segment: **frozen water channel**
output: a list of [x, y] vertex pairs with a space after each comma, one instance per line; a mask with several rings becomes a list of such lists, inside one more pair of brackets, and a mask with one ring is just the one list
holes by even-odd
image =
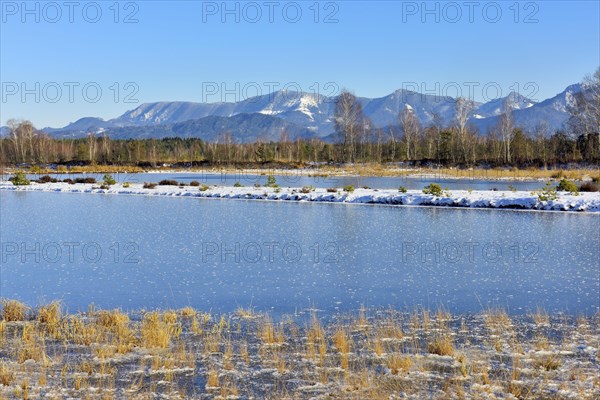
[[600, 220], [597, 214], [560, 213], [373, 206], [214, 200], [193, 198], [173, 198], [0, 191], [0, 239], [2, 246], [0, 297], [18, 299], [33, 305], [60, 298], [71, 310], [84, 309], [92, 302], [103, 308], [121, 307], [125, 309], [182, 307], [189, 305], [200, 309], [227, 312], [243, 306], [276, 314], [290, 313], [312, 307], [328, 312], [354, 310], [363, 305], [370, 307], [445, 307], [453, 313], [477, 312], [490, 306], [504, 307], [516, 315], [543, 307], [552, 312], [592, 313], [598, 310], [600, 258], [598, 242]]

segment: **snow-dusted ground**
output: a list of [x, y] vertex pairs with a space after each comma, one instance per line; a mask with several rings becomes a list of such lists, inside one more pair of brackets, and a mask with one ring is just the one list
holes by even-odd
[[154, 189], [144, 189], [142, 184], [131, 184], [128, 189], [119, 184], [114, 185], [109, 189], [99, 189], [100, 184], [37, 183], [33, 182], [28, 186], [15, 186], [9, 181], [0, 181], [0, 190], [57, 192], [72, 193], [94, 193], [186, 197], [283, 201], [326, 202], [336, 203], [429, 206], [440, 206], [482, 208], [502, 208], [543, 210], [600, 212], [600, 193], [582, 193], [574, 195], [560, 191], [556, 200], [539, 201], [537, 194], [521, 191], [476, 191], [452, 190], [439, 197], [425, 194], [419, 190], [410, 190], [404, 193], [391, 189], [364, 189], [358, 188], [349, 193], [339, 189], [334, 193], [321, 188], [311, 189], [306, 193], [302, 193], [302, 188], [288, 188], [212, 186], [203, 192], [198, 187], [158, 186]]

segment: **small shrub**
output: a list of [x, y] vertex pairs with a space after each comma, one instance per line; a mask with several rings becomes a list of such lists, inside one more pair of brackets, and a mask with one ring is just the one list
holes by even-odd
[[517, 191], [516, 187], [512, 186], [514, 185], [509, 185], [508, 188], [510, 191], [515, 192]]
[[209, 186], [205, 184], [202, 184], [199, 189], [201, 191], [207, 191], [209, 188]]
[[363, 189], [372, 189], [368, 186], [363, 186]]
[[64, 183], [72, 184], [76, 183], [71, 179], [68, 178], [63, 180]]
[[122, 188], [128, 188], [130, 187], [130, 183], [128, 182], [124, 182], [122, 186], [124, 187]]
[[595, 183], [600, 183], [600, 175], [599, 175], [592, 177], [592, 182]]
[[256, 188], [260, 188], [261, 187], [260, 183], [255, 183], [254, 186]]
[[53, 178], [48, 175], [41, 176], [38, 180], [39, 183], [45, 183], [56, 182], [57, 180]]
[[143, 184], [143, 188], [146, 189], [155, 189], [157, 185], [156, 183], [150, 183], [146, 182]]
[[276, 179], [274, 175], [268, 175], [267, 177], [267, 181], [266, 186], [269, 187], [277, 187]]
[[407, 188], [403, 186], [400, 186], [398, 190], [401, 193], [407, 193]]
[[556, 179], [563, 178], [565, 175], [564, 171], [560, 170], [558, 170], [558, 171], [551, 174], [551, 178]]
[[550, 182], [548, 182], [545, 186], [545, 187], [539, 190], [532, 192], [533, 195], [537, 195], [539, 201], [543, 201], [556, 200], [557, 196], [556, 188], [552, 187], [552, 186]]
[[80, 184], [92, 184], [96, 183], [96, 179], [92, 177], [87, 177], [83, 178], [76, 178], [74, 182]]
[[470, 188], [466, 190], [469, 192], [467, 193], [472, 194], [472, 191], [474, 191]]
[[300, 192], [305, 194], [310, 193], [312, 189], [310, 187], [306, 186], [305, 186], [300, 189]]
[[577, 195], [579, 191], [577, 185], [571, 181], [567, 180], [568, 179], [563, 178], [556, 187], [557, 192], [558, 191], [566, 191], [571, 193]]
[[190, 184], [190, 186], [195, 187], [199, 187], [200, 185], [201, 184], [197, 181], [191, 181]]
[[30, 185], [30, 181], [27, 178], [25, 173], [20, 171], [14, 174], [9, 180], [10, 181], [16, 186], [21, 186]]
[[276, 189], [275, 187], [275, 193], [280, 193], [281, 192], [281, 188], [277, 187]]
[[343, 187], [343, 190], [346, 192], [353, 192], [355, 188], [354, 187], [353, 185], [347, 185]]
[[116, 180], [109, 174], [105, 174], [103, 177], [103, 181], [105, 185], [112, 185], [116, 184]]
[[179, 183], [175, 180], [162, 180], [160, 181], [159, 181], [158, 185], [165, 186], [179, 186]]
[[326, 191], [330, 193], [337, 193], [338, 191], [338, 189], [336, 188], [327, 188]]
[[239, 182], [237, 182], [232, 186], [237, 187], [243, 187], [243, 185]]
[[585, 182], [583, 183], [582, 183], [579, 189], [579, 191], [584, 192], [596, 192], [600, 191], [600, 185], [596, 184], [598, 183], [590, 182]]
[[106, 190], [110, 189], [110, 186], [106, 184], [102, 184], [100, 187], [100, 189]]
[[426, 194], [430, 194], [436, 196], [441, 196], [443, 195], [443, 191], [440, 185], [439, 184], [431, 183], [423, 189], [423, 193]]

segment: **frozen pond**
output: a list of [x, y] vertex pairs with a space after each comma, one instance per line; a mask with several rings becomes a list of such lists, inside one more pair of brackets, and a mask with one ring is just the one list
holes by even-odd
[[362, 305], [369, 307], [443, 306], [453, 312], [477, 312], [490, 306], [501, 306], [516, 314], [543, 307], [548, 310], [590, 314], [598, 310], [600, 258], [598, 239], [600, 220], [597, 215], [586, 214], [373, 206], [259, 202], [255, 201], [47, 193], [0, 192], [0, 227], [2, 247], [0, 296], [37, 304], [60, 298], [71, 310], [84, 309], [92, 302], [103, 308], [121, 307], [125, 309], [180, 307], [190, 305], [200, 309], [227, 312], [243, 306], [282, 314], [313, 307], [323, 310], [355, 310]]

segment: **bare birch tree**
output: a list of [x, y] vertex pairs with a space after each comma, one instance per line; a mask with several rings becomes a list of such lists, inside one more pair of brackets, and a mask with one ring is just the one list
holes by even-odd
[[514, 132], [513, 118], [512, 113], [512, 108], [510, 104], [510, 97], [507, 97], [503, 103], [502, 109], [502, 113], [499, 117], [498, 124], [498, 131], [502, 139], [503, 152], [503, 156], [504, 162], [509, 163], [511, 162], [511, 143]]
[[[408, 105], [399, 113], [399, 121], [404, 135], [404, 139], [406, 146], [406, 159], [411, 161], [411, 156], [416, 157], [416, 142], [419, 136], [420, 130], [420, 125], [418, 120], [413, 110]], [[411, 152], [411, 147], [413, 149]]]
[[463, 97], [459, 97], [456, 101], [455, 105], [456, 125], [458, 140], [461, 151], [461, 160], [465, 162], [467, 161], [469, 152], [469, 142], [468, 138], [469, 134], [468, 122], [472, 112], [475, 107], [474, 101]]
[[353, 94], [348, 91], [344, 90], [337, 98], [335, 102], [334, 116], [335, 122], [335, 132], [343, 136], [342, 161], [345, 162], [347, 161], [354, 162], [355, 158], [355, 143], [360, 132], [364, 129], [363, 124], [363, 114], [362, 107]]

